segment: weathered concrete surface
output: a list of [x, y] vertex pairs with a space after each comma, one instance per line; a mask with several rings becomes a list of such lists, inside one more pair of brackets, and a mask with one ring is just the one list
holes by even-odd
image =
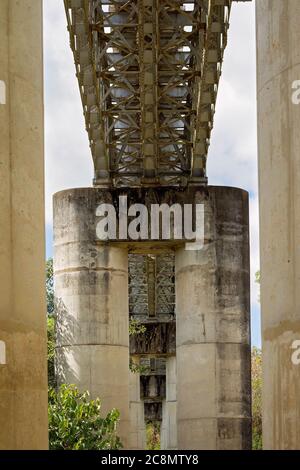
[[169, 323], [165, 322], [149, 322], [145, 323], [146, 331], [141, 335], [134, 335], [130, 337], [130, 353], [137, 355], [153, 354], [162, 355], [175, 355], [176, 349], [175, 339], [176, 335], [176, 323], [172, 319]]
[[[144, 403], [141, 399], [140, 386], [140, 373], [130, 371], [130, 391], [129, 395], [130, 401], [130, 431], [129, 448], [135, 450], [142, 450], [146, 449], [146, 429], [144, 413]], [[139, 358], [133, 358], [133, 362], [137, 367], [139, 364]]]
[[299, 132], [300, 106], [292, 103], [293, 82], [300, 79], [300, 2], [296, 0], [257, 0], [257, 64], [259, 165], [260, 221], [261, 293], [263, 349], [263, 444], [265, 449], [300, 449], [300, 372], [299, 365], [294, 365], [291, 359], [293, 340], [300, 340], [300, 249], [300, 136]]
[[150, 400], [146, 400], [144, 403], [144, 407], [145, 417], [146, 422], [161, 422], [162, 420], [162, 402], [158, 402]]
[[93, 188], [62, 191], [54, 196], [54, 259], [55, 293], [57, 305], [57, 348], [56, 369], [59, 382], [75, 383], [81, 390], [89, 390], [92, 397], [101, 397], [104, 413], [113, 408], [119, 409], [121, 416], [119, 432], [124, 448], [128, 447], [129, 431], [129, 324], [128, 301], [128, 250], [96, 242], [95, 214], [98, 192]]
[[177, 372], [176, 367], [176, 357], [169, 357], [166, 362], [166, 398], [163, 402], [162, 407], [162, 414], [161, 437], [161, 449], [166, 450], [177, 450], [177, 412], [176, 389]]
[[0, 449], [46, 449], [48, 445], [47, 402], [46, 321], [45, 288], [44, 211], [43, 100], [42, 16], [42, 0], [0, 0], [0, 339], [6, 350], [6, 360], [0, 360]]
[[141, 376], [140, 380], [141, 394], [141, 398], [145, 400], [146, 399], [151, 399], [159, 401], [163, 401], [166, 396], [166, 375], [161, 374], [150, 373], [152, 374], [146, 374]]
[[250, 350], [249, 277], [248, 202], [248, 193], [235, 188], [209, 187], [196, 193], [197, 202], [205, 204], [205, 245], [200, 251], [186, 251], [183, 247], [176, 252], [176, 292], [177, 394], [178, 449], [249, 449], [251, 445], [251, 418]]

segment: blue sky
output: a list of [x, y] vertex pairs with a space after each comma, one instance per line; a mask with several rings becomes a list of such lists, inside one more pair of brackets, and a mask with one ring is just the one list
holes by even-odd
[[[257, 175], [256, 112], [255, 28], [254, 2], [239, 2], [233, 4], [230, 24], [229, 39], [224, 62], [217, 105], [217, 109], [208, 160], [208, 172], [209, 184], [235, 186], [249, 190], [250, 200], [251, 275], [251, 301], [252, 343], [260, 347], [260, 306], [258, 301], [259, 287], [255, 282], [255, 273], [259, 268], [259, 229]], [[92, 164], [75, 73], [72, 54], [70, 49], [63, 4], [63, 0], [44, 0], [44, 29], [45, 41], [44, 45], [45, 75], [45, 126], [46, 176], [46, 215], [47, 257], [52, 256], [52, 195], [57, 191], [72, 187], [91, 186], [93, 173]]]

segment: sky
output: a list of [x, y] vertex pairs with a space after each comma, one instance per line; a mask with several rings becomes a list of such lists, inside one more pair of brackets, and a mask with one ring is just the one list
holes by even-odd
[[[208, 159], [208, 180], [210, 185], [236, 186], [248, 190], [250, 199], [251, 300], [251, 313], [252, 345], [261, 346], [260, 327], [259, 287], [255, 282], [255, 273], [259, 268], [259, 235], [256, 126], [256, 76], [255, 53], [255, 14], [254, 2], [233, 2], [229, 34], [219, 91], [214, 125]], [[93, 177], [92, 160], [85, 128], [80, 98], [71, 49], [70, 50], [63, 0], [44, 0], [44, 52], [45, 74], [45, 142], [46, 164], [45, 172], [46, 182], [46, 213], [47, 257], [52, 256], [52, 197], [54, 193], [66, 188], [91, 186]]]

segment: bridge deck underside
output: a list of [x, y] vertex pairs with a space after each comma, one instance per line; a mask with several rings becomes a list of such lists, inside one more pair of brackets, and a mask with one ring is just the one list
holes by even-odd
[[189, 181], [206, 182], [206, 161], [213, 121], [224, 50], [226, 46], [230, 11], [232, 0], [138, 0], [130, 1], [98, 0], [65, 0], [68, 24], [86, 123], [95, 169], [95, 184], [112, 186], [186, 185]]

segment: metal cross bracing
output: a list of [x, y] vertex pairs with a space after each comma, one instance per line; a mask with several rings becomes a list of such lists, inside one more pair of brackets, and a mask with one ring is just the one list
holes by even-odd
[[206, 183], [206, 161], [214, 117], [217, 94], [227, 36], [232, 0], [124, 0], [64, 0], [67, 16], [71, 47], [73, 51], [86, 124], [95, 170], [95, 185], [131, 187], [158, 185], [185, 185], [190, 182]]
[[175, 310], [175, 259], [174, 252], [162, 255], [147, 255], [129, 254], [129, 312], [130, 316], [142, 322], [152, 318], [162, 321], [166, 321], [174, 318]]

